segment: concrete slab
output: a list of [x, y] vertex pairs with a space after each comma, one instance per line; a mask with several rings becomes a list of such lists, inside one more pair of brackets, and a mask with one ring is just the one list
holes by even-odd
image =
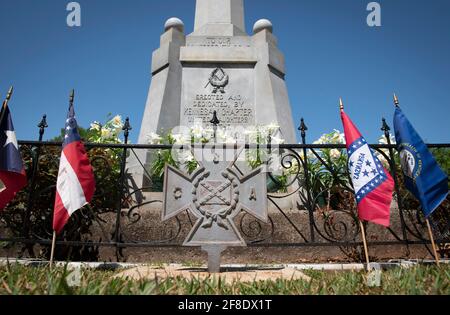
[[158, 280], [170, 278], [178, 278], [203, 280], [210, 279], [220, 280], [228, 284], [232, 284], [236, 282], [250, 283], [259, 281], [294, 280], [300, 280], [309, 281], [312, 279], [295, 268], [240, 268], [230, 267], [222, 268], [221, 273], [209, 273], [206, 268], [199, 268], [185, 267], [172, 265], [161, 267], [141, 266], [125, 270], [113, 277], [117, 278], [121, 278], [137, 280]]

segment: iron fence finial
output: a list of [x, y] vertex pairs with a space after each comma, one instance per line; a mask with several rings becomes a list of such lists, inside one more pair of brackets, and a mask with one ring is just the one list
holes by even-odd
[[385, 118], [382, 118], [382, 125], [381, 129], [384, 133], [387, 138], [391, 135], [389, 133], [391, 129], [387, 123]]
[[301, 123], [298, 129], [300, 131], [305, 132], [309, 129], [308, 128], [305, 123], [304, 120], [304, 118], [301, 118]]
[[302, 116], [300, 125], [298, 129], [300, 132], [301, 130], [301, 136], [303, 144], [305, 144], [306, 140], [306, 132], [308, 129], [308, 128], [305, 123], [304, 120], [304, 119]]
[[125, 121], [124, 125], [122, 129], [124, 131], [128, 131], [132, 130], [132, 127], [131, 126], [129, 117], [127, 117]]
[[43, 136], [45, 132], [45, 130], [48, 126], [46, 118], [48, 117], [46, 116], [48, 115], [44, 114], [40, 122], [37, 126], [39, 129], [39, 141], [42, 141]]
[[213, 126], [213, 134], [214, 142], [216, 142], [217, 138], [217, 127], [220, 123], [220, 121], [217, 116], [217, 111], [213, 111], [213, 117], [210, 121], [210, 122]]
[[42, 128], [47, 128], [48, 126], [48, 125], [46, 120], [47, 116], [48, 115], [44, 114], [40, 122], [37, 127]]
[[213, 113], [213, 117], [210, 122], [212, 124], [215, 126], [219, 125], [220, 123], [220, 122], [217, 116], [217, 111], [214, 111]]
[[124, 131], [125, 143], [129, 142], [128, 141], [129, 133], [130, 130], [131, 132], [132, 128], [131, 126], [129, 117], [128, 116], [125, 120], [125, 122], [122, 129]]

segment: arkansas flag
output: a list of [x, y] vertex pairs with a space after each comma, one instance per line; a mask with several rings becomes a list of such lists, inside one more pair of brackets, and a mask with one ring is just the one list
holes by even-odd
[[390, 175], [385, 169], [375, 155], [367, 143], [353, 123], [343, 110], [341, 110], [341, 116], [344, 128], [346, 143], [348, 154], [348, 165], [349, 171], [353, 184], [358, 208], [358, 212], [360, 220], [369, 221], [387, 227], [390, 225], [390, 208], [394, 187], [394, 183]]
[[13, 125], [10, 111], [8, 106], [5, 106], [3, 110], [4, 112], [3, 119], [0, 124], [0, 210], [4, 209], [10, 201], [14, 198], [17, 193], [27, 185], [27, 179], [21, 155], [19, 150]]
[[83, 144], [77, 129], [77, 124], [72, 103], [69, 108], [68, 116], [66, 121], [65, 136], [61, 157], [57, 182], [55, 203], [54, 208], [53, 229], [58, 234], [60, 233], [72, 214], [90, 202], [94, 194], [95, 188], [95, 181], [93, 171]]

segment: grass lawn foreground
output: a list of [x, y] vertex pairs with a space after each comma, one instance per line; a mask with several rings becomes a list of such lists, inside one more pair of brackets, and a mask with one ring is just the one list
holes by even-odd
[[33, 267], [14, 264], [0, 266], [0, 295], [214, 295], [218, 294], [223, 295], [369, 295], [450, 295], [450, 265], [444, 265], [439, 268], [435, 266], [416, 266], [409, 268], [396, 268], [382, 271], [380, 286], [368, 286], [368, 273], [364, 271], [319, 271], [307, 270], [303, 271], [312, 280], [291, 280], [263, 281], [251, 283], [239, 283], [227, 284], [215, 277], [206, 280], [171, 278], [159, 281], [151, 280], [135, 280], [123, 279], [114, 277], [119, 271], [111, 271], [87, 269], [80, 269], [78, 280], [74, 283], [70, 276], [71, 271], [66, 268], [59, 267], [51, 270], [47, 267]]

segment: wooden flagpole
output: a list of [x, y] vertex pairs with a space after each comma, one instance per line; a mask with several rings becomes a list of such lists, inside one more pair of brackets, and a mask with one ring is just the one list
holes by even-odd
[[432, 231], [430, 223], [428, 218], [427, 217], [426, 222], [427, 226], [431, 243], [432, 243], [432, 247], [435, 259], [437, 266], [440, 266], [439, 256], [438, 255], [435, 240], [434, 242], [434, 237]]
[[[360, 219], [359, 221], [362, 237], [364, 250], [367, 266], [367, 271], [370, 271], [370, 265], [369, 267], [370, 261], [368, 251], [365, 229], [363, 222]], [[339, 101], [340, 110], [341, 112], [344, 111], [344, 106], [342, 98], [340, 98]]]
[[54, 258], [54, 254], [56, 242], [56, 233], [54, 230], [53, 235], [52, 244], [51, 248], [50, 265], [50, 269], [52, 269], [53, 265]]
[[365, 254], [366, 261], [367, 267], [367, 271], [370, 271], [370, 262], [368, 250], [366, 235], [365, 228], [363, 222], [360, 220], [359, 220], [362, 237], [364, 250]]

